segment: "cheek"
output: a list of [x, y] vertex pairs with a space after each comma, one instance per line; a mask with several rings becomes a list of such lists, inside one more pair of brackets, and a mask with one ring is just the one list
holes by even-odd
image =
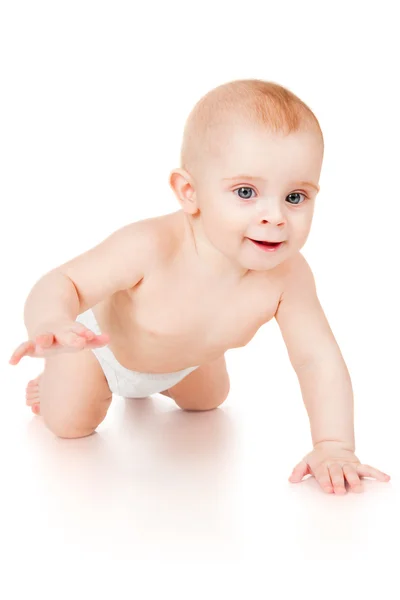
[[223, 196], [221, 199], [217, 198], [207, 206], [204, 207], [203, 214], [203, 218], [210, 230], [219, 230], [220, 235], [226, 235], [227, 236], [240, 233], [246, 227], [243, 214], [233, 202], [232, 205], [227, 204]]
[[304, 245], [310, 233], [311, 223], [309, 219], [305, 219], [307, 220], [302, 220], [293, 224], [292, 225], [289, 230], [289, 238], [293, 240], [297, 245]]
[[299, 235], [303, 235], [309, 232], [312, 220], [313, 215], [309, 210], [301, 212], [300, 211], [296, 214], [288, 215], [288, 224], [293, 233]]
[[243, 225], [243, 221], [228, 212], [214, 209], [203, 216], [203, 231], [211, 243], [223, 253], [227, 255], [235, 255], [242, 244], [246, 229]]

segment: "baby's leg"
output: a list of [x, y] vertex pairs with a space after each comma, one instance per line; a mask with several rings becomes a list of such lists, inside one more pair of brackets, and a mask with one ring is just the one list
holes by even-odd
[[208, 363], [201, 365], [195, 370], [189, 373], [186, 377], [170, 388], [160, 393], [172, 398], [180, 408], [190, 411], [197, 411], [210, 410], [216, 408], [224, 402], [228, 396], [230, 389], [230, 380], [226, 365], [225, 354]]
[[83, 437], [92, 434], [105, 417], [112, 400], [112, 394], [105, 376], [99, 362], [90, 349], [50, 356], [45, 359], [45, 367], [43, 373], [27, 387], [27, 405], [40, 402], [40, 412], [47, 427], [55, 434], [60, 437], [69, 438]]

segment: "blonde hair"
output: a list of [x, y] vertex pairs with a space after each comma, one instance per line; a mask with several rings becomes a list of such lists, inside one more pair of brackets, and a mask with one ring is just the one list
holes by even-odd
[[193, 175], [204, 160], [205, 156], [216, 155], [227, 145], [230, 131], [238, 124], [260, 126], [272, 132], [287, 134], [304, 129], [310, 129], [316, 132], [322, 143], [322, 153], [324, 146], [323, 134], [318, 121], [311, 109], [298, 97], [288, 89], [274, 82], [257, 79], [243, 79], [229, 82], [212, 89], [197, 102], [187, 118], [184, 129], [180, 156], [181, 166]]

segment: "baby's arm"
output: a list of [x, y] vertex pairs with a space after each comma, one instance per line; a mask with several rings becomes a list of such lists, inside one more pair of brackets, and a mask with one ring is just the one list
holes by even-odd
[[27, 297], [24, 308], [24, 322], [31, 340], [44, 323], [61, 319], [74, 321], [78, 315], [119, 290], [128, 289], [138, 283], [145, 273], [149, 259], [155, 253], [156, 231], [147, 220], [123, 226], [94, 247], [50, 271], [37, 281]]
[[318, 298], [313, 274], [305, 258], [299, 253], [291, 262], [284, 281], [284, 288], [275, 317], [279, 326], [288, 351], [290, 361], [298, 377], [304, 402], [309, 417], [313, 446], [322, 441], [332, 440], [340, 442], [354, 452], [355, 448], [354, 431], [354, 406], [352, 385], [349, 373], [340, 350], [332, 332]]

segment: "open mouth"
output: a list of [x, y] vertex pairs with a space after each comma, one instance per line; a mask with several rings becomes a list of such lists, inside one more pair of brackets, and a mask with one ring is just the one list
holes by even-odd
[[284, 242], [276, 242], [260, 241], [249, 238], [253, 243], [262, 249], [265, 250], [273, 251], [278, 249]]
[[265, 245], [272, 247], [279, 245], [280, 242], [272, 242], [256, 240], [251, 240], [257, 243]]

